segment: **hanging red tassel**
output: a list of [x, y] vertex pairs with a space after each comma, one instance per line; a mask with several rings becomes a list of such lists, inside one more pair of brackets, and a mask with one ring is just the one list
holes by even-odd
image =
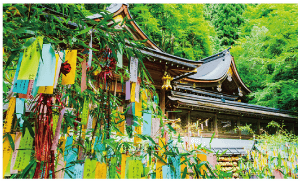
[[51, 95], [41, 94], [40, 95], [34, 110], [37, 114], [37, 118], [35, 124], [35, 156], [38, 163], [35, 172], [34, 178], [49, 178], [50, 172], [51, 169], [52, 173], [52, 179], [56, 178], [55, 177], [54, 170], [54, 151], [51, 151], [51, 148], [53, 140], [53, 134], [52, 130], [53, 125], [52, 114], [52, 100], [53, 100]]

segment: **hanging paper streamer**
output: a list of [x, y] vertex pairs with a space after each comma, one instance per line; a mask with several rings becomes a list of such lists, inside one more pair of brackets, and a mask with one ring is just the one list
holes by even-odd
[[24, 99], [16, 98], [16, 113], [17, 119], [19, 119], [20, 128], [24, 127], [23, 126], [24, 119], [23, 121], [22, 116], [24, 113]]
[[95, 179], [105, 179], [107, 178], [106, 174], [107, 176], [107, 167], [105, 163], [103, 163], [97, 162], [95, 174]]
[[93, 179], [95, 178], [95, 174], [97, 163], [97, 161], [96, 160], [92, 160], [87, 158], [85, 161], [84, 166], [84, 171], [83, 178], [86, 179]]
[[131, 89], [130, 102], [135, 102], [135, 91], [136, 83], [134, 82], [130, 85], [132, 85]]
[[[69, 169], [69, 171], [71, 171], [75, 173], [75, 166], [77, 165], [73, 165], [73, 164], [69, 162], [73, 162], [77, 160], [77, 157], [78, 149], [76, 148], [67, 148], [67, 144], [68, 146], [69, 147], [72, 145], [69, 145], [70, 141], [71, 138], [73, 142], [73, 138], [72, 137], [68, 137], [67, 139], [65, 153], [64, 157], [66, 162], [66, 167], [70, 168]], [[65, 174], [64, 177], [64, 179], [70, 179], [71, 177], [67, 174]], [[76, 166], [79, 167], [81, 166]], [[83, 168], [82, 169], [83, 171]]]
[[19, 98], [21, 98], [30, 99], [31, 97], [31, 93], [33, 88], [34, 80], [29, 80], [27, 92], [27, 94], [19, 94]]
[[111, 161], [109, 169], [109, 178], [111, 179], [115, 179], [116, 177], [116, 172], [117, 174], [116, 170], [117, 162], [117, 158], [115, 157], [114, 156], [111, 160]]
[[[9, 162], [11, 157], [11, 155], [13, 151], [10, 144], [8, 137], [6, 137], [5, 139], [4, 137], [3, 150], [3, 173], [5, 173], [8, 166], [10, 168]], [[15, 139], [15, 135], [14, 134], [10, 134], [13, 140]]]
[[143, 121], [144, 119], [143, 126], [143, 134], [146, 135], [151, 136], [151, 132], [152, 118], [152, 114], [151, 116], [152, 111], [150, 110], [146, 110], [146, 113], [143, 113]]
[[[121, 132], [117, 132], [117, 135], [120, 136], [124, 135], [125, 131], [125, 123], [124, 119], [125, 121], [125, 117], [126, 116], [122, 115], [123, 111], [123, 107], [117, 107], [117, 111], [118, 111], [116, 122], [120, 122], [117, 126], [120, 131]], [[118, 118], [119, 117], [121, 118]]]
[[14, 80], [13, 88], [13, 92], [25, 94], [27, 93], [28, 86], [29, 80], [17, 80], [19, 73], [20, 68], [23, 56], [23, 53], [20, 53], [20, 55], [17, 66], [15, 75]]
[[20, 80], [34, 80], [36, 76], [38, 69], [40, 57], [40, 49], [42, 48], [43, 38], [44, 37], [39, 36], [29, 47], [24, 50], [24, 53], [22, 61], [20, 68], [19, 74], [17, 79]]
[[141, 93], [142, 103], [142, 107], [143, 109], [147, 109], [148, 106], [147, 105], [148, 100], [147, 99], [147, 89], [142, 89]]
[[6, 168], [5, 172], [2, 173], [4, 173], [4, 177], [9, 176], [11, 176], [10, 169], [11, 161], [11, 157], [10, 155], [9, 161]]
[[10, 169], [10, 173], [13, 174], [17, 174], [18, 172], [19, 171], [12, 168], [14, 167], [16, 160], [17, 156], [20, 143], [22, 135], [22, 133], [20, 132], [16, 132], [15, 141], [15, 149], [13, 153], [12, 154]]
[[58, 121], [55, 132], [55, 135], [53, 139], [53, 143], [51, 147], [51, 150], [56, 150], [57, 146], [60, 133], [61, 125], [63, 117], [65, 112], [65, 108], [63, 108], [60, 113]]
[[135, 116], [140, 117], [142, 116], [142, 102], [135, 102]]
[[88, 118], [89, 114], [89, 99], [85, 99], [83, 106], [83, 108], [82, 113], [80, 117], [81, 117], [81, 124], [86, 125], [87, 123]]
[[[197, 154], [197, 156], [200, 160], [200, 162], [207, 161], [207, 155], [205, 154]], [[204, 171], [207, 171], [206, 168], [205, 164], [204, 166], [203, 164], [200, 168], [201, 175], [202, 174], [204, 174]], [[205, 153], [207, 152], [205, 150], [201, 150]]]
[[126, 160], [128, 156], [126, 154], [122, 153], [122, 157], [121, 160], [122, 158], [121, 163], [121, 179], [125, 179], [126, 165]]
[[57, 62], [55, 74], [54, 80], [54, 84], [53, 87], [56, 88], [58, 81], [60, 73], [60, 69], [61, 67], [62, 61], [64, 58], [64, 52], [61, 51], [57, 52], [59, 51], [54, 52], [56, 53]]
[[82, 92], [87, 89], [86, 80], [86, 61], [85, 60], [81, 63], [82, 67], [82, 71], [81, 82], [81, 92]]
[[[92, 57], [92, 49], [90, 48], [89, 51], [89, 56], [88, 63], [88, 67], [91, 67]], [[90, 30], [91, 40], [90, 38], [89, 47], [91, 47], [92, 47], [92, 30]]]
[[62, 78], [62, 85], [74, 84], [75, 82], [76, 68], [77, 54], [77, 50], [71, 50], [73, 51], [67, 50], [66, 53], [65, 58], [65, 62], [69, 63], [71, 67], [71, 71], [68, 74], [64, 75], [63, 73]]
[[[134, 137], [134, 144], [137, 144], [142, 142], [142, 139], [137, 136]], [[141, 134], [141, 126], [135, 126], [135, 135], [137, 134]]]
[[163, 165], [162, 167], [163, 179], [171, 179], [170, 173], [171, 175], [171, 170], [169, 166], [167, 165]]
[[140, 86], [140, 82], [141, 80], [139, 77], [138, 80], [136, 84], [135, 93], [135, 100], [136, 102], [140, 102], [139, 99]]
[[38, 72], [39, 76], [37, 80], [37, 86], [53, 86], [54, 82], [55, 73], [56, 67], [56, 58], [55, 53], [52, 47], [51, 48], [51, 44], [44, 44], [42, 50], [42, 55], [39, 61], [40, 65]]
[[31, 154], [33, 151], [33, 136], [32, 138], [28, 130], [29, 129], [26, 129], [24, 137], [21, 138], [19, 149], [17, 155], [17, 156], [14, 167], [12, 168], [15, 170], [21, 170], [25, 169], [27, 165], [28, 165], [31, 158]]
[[72, 170], [74, 173], [72, 178], [75, 179], [82, 179], [83, 177], [84, 168], [84, 164], [78, 163], [77, 163], [73, 166], [73, 170]]
[[180, 156], [175, 156], [177, 157], [171, 157], [172, 162], [175, 169], [174, 178], [175, 179], [181, 179], [181, 175], [180, 160]]
[[126, 116], [126, 124], [130, 126], [133, 125], [133, 110], [132, 112], [133, 103], [131, 103], [127, 105], [127, 109], [128, 109]]
[[64, 174], [65, 172], [63, 168], [65, 168], [66, 164], [66, 163], [67, 162], [63, 161], [63, 157], [61, 153], [59, 153], [58, 156], [58, 160], [55, 171], [55, 178], [58, 179], [62, 179], [64, 178]]
[[139, 160], [128, 160], [128, 169], [127, 173], [128, 175], [128, 179], [140, 179], [142, 175], [143, 171], [143, 166], [141, 161]]
[[11, 97], [9, 103], [8, 109], [6, 113], [6, 118], [4, 122], [3, 131], [3, 133], [9, 133], [11, 130], [12, 124], [13, 114], [15, 110], [16, 104], [16, 99], [15, 97]]
[[126, 81], [126, 88], [125, 86], [126, 90], [125, 100], [129, 100], [130, 98], [131, 93], [130, 88], [130, 80]]
[[163, 177], [162, 166], [166, 165], [161, 161], [158, 159], [157, 158], [156, 165], [156, 179], [163, 179]]
[[138, 69], [138, 59], [134, 57], [131, 57], [130, 62], [130, 81], [133, 82], [137, 82], [138, 72], [137, 73]]
[[158, 118], [152, 118], [152, 124], [151, 133], [151, 137], [153, 138], [155, 142], [158, 142], [158, 138], [155, 138], [160, 135], [160, 119]]

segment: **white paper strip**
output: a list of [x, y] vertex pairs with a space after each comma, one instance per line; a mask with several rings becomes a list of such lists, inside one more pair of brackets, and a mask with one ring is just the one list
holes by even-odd
[[134, 57], [131, 57], [130, 64], [130, 81], [133, 82], [137, 82], [137, 73], [138, 63], [138, 59]]

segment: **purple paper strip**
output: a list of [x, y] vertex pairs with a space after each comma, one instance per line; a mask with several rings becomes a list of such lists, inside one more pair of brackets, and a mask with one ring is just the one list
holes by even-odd
[[131, 103], [127, 105], [127, 108], [129, 108], [126, 115], [126, 124], [129, 125], [133, 125], [133, 118], [132, 107], [132, 103]]
[[127, 81], [126, 84], [126, 100], [129, 100], [130, 98], [130, 81]]
[[57, 146], [60, 133], [61, 126], [62, 120], [63, 117], [65, 112], [65, 108], [63, 108], [60, 113], [59, 119], [57, 125], [55, 133], [55, 135], [51, 149], [52, 150], [56, 150]]

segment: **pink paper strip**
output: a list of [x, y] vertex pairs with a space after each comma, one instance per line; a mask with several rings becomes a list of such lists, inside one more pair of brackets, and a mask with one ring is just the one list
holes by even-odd
[[16, 132], [15, 143], [15, 149], [13, 153], [12, 154], [10, 169], [10, 173], [13, 174], [17, 174], [18, 172], [18, 170], [14, 170], [13, 167], [14, 167], [17, 156], [18, 151], [20, 143], [21, 137], [22, 137], [22, 133], [20, 132]]
[[54, 138], [53, 140], [53, 144], [52, 145], [51, 150], [56, 150], [57, 148], [57, 146], [59, 138], [61, 126], [63, 116], [65, 112], [65, 108], [63, 108], [60, 113], [59, 119], [57, 125]]
[[63, 161], [64, 159], [61, 153], [59, 153], [58, 158], [58, 163], [56, 167], [55, 171], [59, 171], [55, 173], [55, 178], [58, 179], [63, 179], [64, 177], [64, 173], [65, 171], [61, 169], [65, 168], [65, 164], [67, 164]]
[[82, 92], [87, 89], [86, 80], [86, 60], [85, 60], [81, 63], [82, 67], [82, 71], [81, 84], [81, 92]]
[[130, 98], [130, 93], [131, 93], [130, 89], [131, 85], [130, 87], [130, 81], [127, 81], [126, 84], [126, 92], [125, 96], [126, 96], [125, 100], [129, 100]]

